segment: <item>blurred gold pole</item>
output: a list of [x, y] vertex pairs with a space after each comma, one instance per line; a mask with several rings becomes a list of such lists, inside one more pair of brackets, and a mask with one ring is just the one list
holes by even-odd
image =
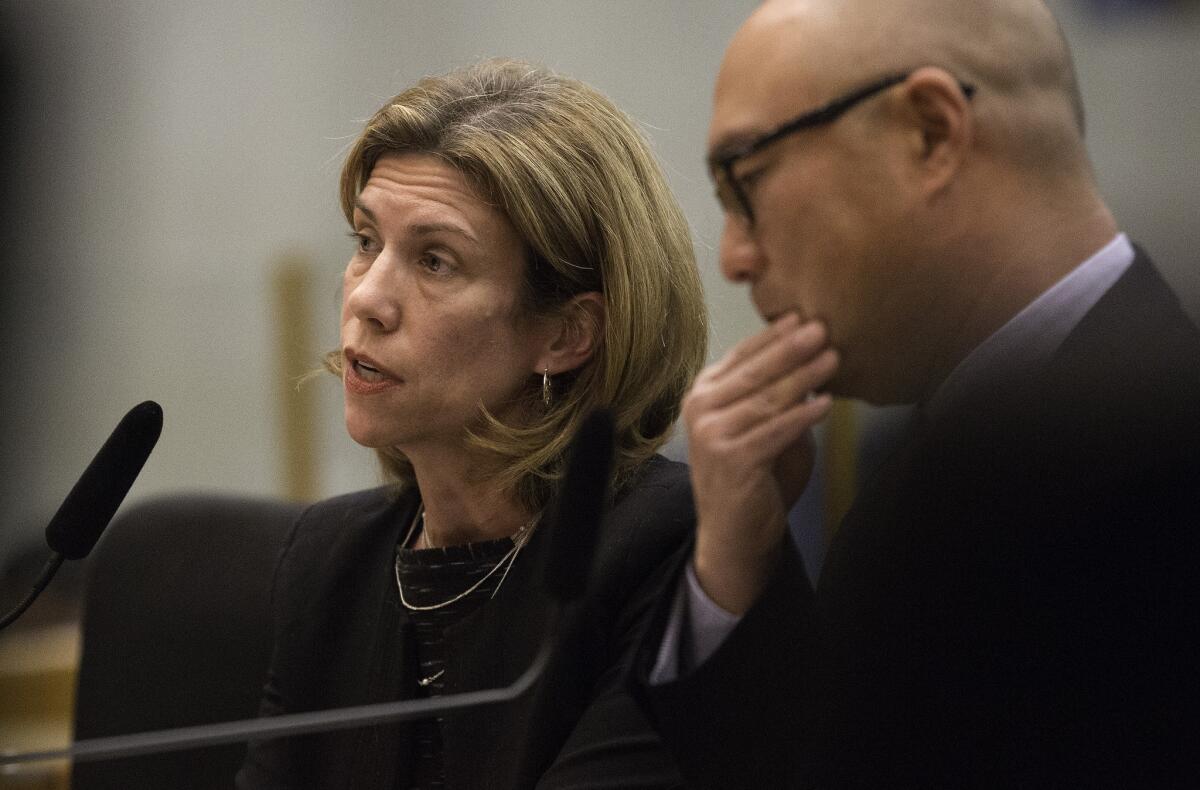
[[312, 387], [301, 385], [301, 378], [319, 365], [314, 352], [311, 300], [312, 278], [309, 262], [304, 256], [295, 253], [282, 256], [276, 265], [273, 275], [276, 333], [277, 382], [280, 407], [282, 440], [280, 444], [284, 494], [288, 499], [306, 501], [316, 499], [316, 462], [312, 434], [316, 421], [315, 394]]
[[856, 492], [857, 454], [857, 425], [855, 401], [836, 398], [826, 423], [825, 446], [823, 470], [825, 482], [824, 511], [824, 525], [827, 539], [832, 537], [845, 514], [849, 509]]

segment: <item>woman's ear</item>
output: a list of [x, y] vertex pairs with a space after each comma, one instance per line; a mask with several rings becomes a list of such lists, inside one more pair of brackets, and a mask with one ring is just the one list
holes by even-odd
[[605, 302], [602, 293], [592, 291], [575, 295], [551, 315], [544, 319], [547, 323], [547, 339], [542, 354], [538, 357], [535, 373], [547, 372], [554, 375], [577, 369], [590, 360], [602, 342], [606, 316]]

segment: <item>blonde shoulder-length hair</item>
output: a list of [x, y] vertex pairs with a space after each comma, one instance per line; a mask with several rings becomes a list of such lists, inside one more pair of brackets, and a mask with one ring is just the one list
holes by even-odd
[[[528, 248], [523, 300], [531, 314], [552, 314], [579, 293], [601, 292], [605, 306], [602, 337], [592, 358], [579, 369], [554, 377], [551, 406], [542, 406], [541, 377], [530, 378], [525, 422], [508, 426], [485, 412], [468, 440], [496, 457], [497, 482], [532, 512], [539, 512], [553, 495], [562, 472], [565, 448], [584, 418], [597, 407], [611, 410], [616, 430], [615, 489], [665, 442], [679, 413], [681, 398], [705, 360], [708, 333], [706, 311], [687, 223], [641, 133], [629, 117], [593, 88], [538, 66], [512, 60], [489, 60], [439, 76], [426, 77], [388, 102], [371, 117], [346, 158], [340, 180], [341, 208], [351, 223], [355, 201], [379, 156], [392, 151], [434, 154], [459, 171], [506, 216]], [[414, 482], [412, 466], [398, 449], [378, 449], [386, 475], [402, 483]], [[332, 351], [326, 367], [340, 375], [342, 356]]]

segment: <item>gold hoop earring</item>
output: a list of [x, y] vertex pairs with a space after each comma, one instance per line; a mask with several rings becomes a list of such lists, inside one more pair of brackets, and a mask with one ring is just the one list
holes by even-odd
[[552, 399], [551, 379], [548, 372], [548, 368], [544, 369], [542, 384], [542, 400], [543, 404], [546, 408], [550, 407]]

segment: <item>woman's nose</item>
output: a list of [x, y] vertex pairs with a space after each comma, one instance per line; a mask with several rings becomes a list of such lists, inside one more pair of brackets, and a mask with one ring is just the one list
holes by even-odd
[[381, 253], [361, 275], [355, 277], [349, 270], [344, 283], [344, 304], [346, 311], [376, 332], [389, 332], [395, 330], [400, 322], [399, 284], [394, 269]]

